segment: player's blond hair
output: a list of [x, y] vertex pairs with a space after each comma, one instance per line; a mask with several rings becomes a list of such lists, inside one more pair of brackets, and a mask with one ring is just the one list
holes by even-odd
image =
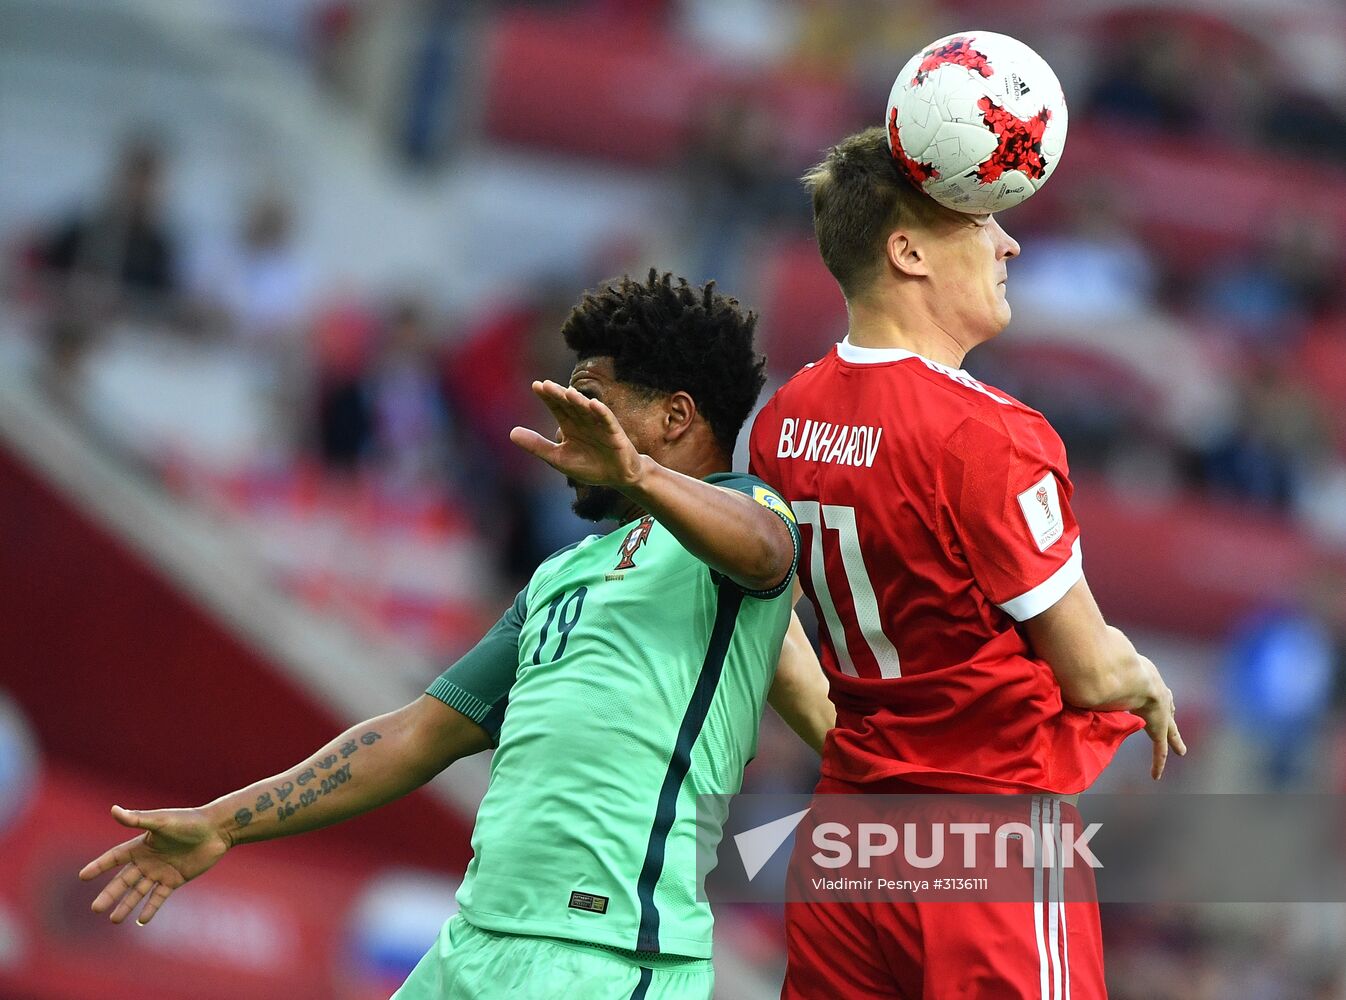
[[848, 299], [864, 293], [881, 270], [889, 234], [906, 224], [928, 227], [939, 219], [958, 220], [958, 214], [944, 208], [913, 186], [900, 171], [891, 154], [884, 128], [875, 127], [853, 134], [828, 150], [827, 156], [800, 178], [811, 195], [815, 233], [821, 257]]

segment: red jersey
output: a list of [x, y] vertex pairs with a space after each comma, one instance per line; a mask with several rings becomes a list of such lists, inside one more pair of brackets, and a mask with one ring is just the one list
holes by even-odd
[[1049, 664], [1034, 656], [1015, 624], [1048, 610], [1082, 577], [1079, 530], [1069, 504], [1072, 491], [1063, 443], [1041, 414], [966, 374], [903, 350], [857, 348], [845, 340], [820, 361], [800, 371], [772, 397], [753, 424], [750, 471], [776, 487], [791, 504], [804, 537], [798, 577], [820, 621], [822, 659], [839, 719], [823, 750], [823, 774], [851, 783], [896, 778], [938, 791], [1076, 793], [1090, 786], [1122, 740], [1144, 724], [1130, 713], [1085, 711], [1064, 705]]

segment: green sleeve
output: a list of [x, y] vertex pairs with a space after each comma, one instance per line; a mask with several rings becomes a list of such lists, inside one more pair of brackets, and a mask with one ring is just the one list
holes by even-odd
[[781, 582], [768, 590], [761, 591], [743, 590], [746, 596], [761, 599], [775, 598], [790, 588], [798, 565], [801, 547], [800, 535], [795, 515], [786, 501], [775, 489], [757, 477], [741, 473], [720, 473], [707, 477], [706, 481], [716, 486], [730, 489], [745, 494], [780, 517], [790, 531], [794, 552], [792, 563], [789, 571]]
[[429, 687], [426, 693], [442, 701], [482, 727], [495, 742], [498, 736], [509, 694], [517, 674], [519, 637], [526, 615], [526, 591], [520, 591], [511, 606], [478, 643], [438, 677]]

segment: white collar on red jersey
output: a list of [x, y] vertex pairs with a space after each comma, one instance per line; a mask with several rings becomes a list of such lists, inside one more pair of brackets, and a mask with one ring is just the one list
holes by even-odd
[[836, 345], [838, 356], [846, 362], [857, 364], [872, 364], [885, 363], [910, 359], [917, 359], [929, 366], [950, 373], [962, 371], [931, 360], [908, 350], [897, 348], [873, 348], [863, 347], [852, 344], [848, 336]]
[[867, 348], [852, 344], [847, 337], [836, 345], [838, 357], [845, 362], [857, 364], [877, 364], [912, 359], [918, 360], [931, 370], [941, 373], [954, 381], [986, 396], [1001, 404], [1009, 405], [1011, 401], [991, 391], [963, 369], [956, 369], [907, 350], [898, 348]]

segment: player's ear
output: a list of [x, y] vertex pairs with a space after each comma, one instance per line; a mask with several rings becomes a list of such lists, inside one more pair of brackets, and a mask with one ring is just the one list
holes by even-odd
[[691, 428], [697, 413], [697, 407], [691, 396], [684, 391], [677, 391], [669, 397], [665, 407], [663, 426], [665, 440], [670, 444], [679, 439]]
[[914, 277], [928, 275], [928, 269], [926, 257], [917, 233], [903, 229], [891, 232], [885, 246], [888, 264], [901, 274]]

